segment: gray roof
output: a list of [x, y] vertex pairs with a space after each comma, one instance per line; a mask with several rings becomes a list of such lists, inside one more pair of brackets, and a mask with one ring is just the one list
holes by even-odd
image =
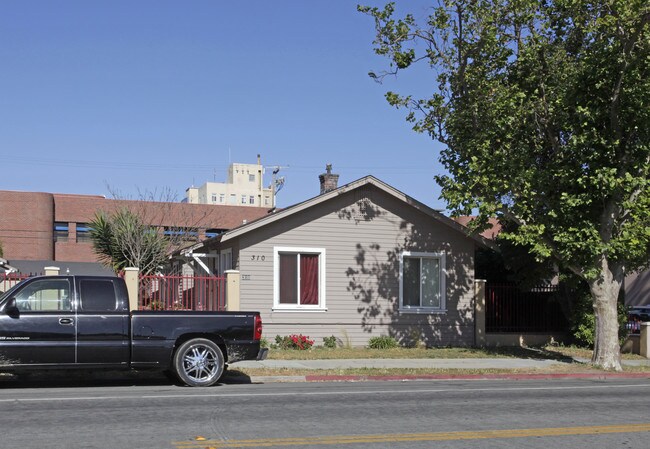
[[59, 267], [61, 275], [69, 274], [74, 275], [113, 276], [115, 273], [111, 270], [98, 263], [86, 262], [68, 262], [45, 260], [12, 260], [8, 262], [22, 274], [32, 274], [37, 275], [44, 274], [45, 267]]

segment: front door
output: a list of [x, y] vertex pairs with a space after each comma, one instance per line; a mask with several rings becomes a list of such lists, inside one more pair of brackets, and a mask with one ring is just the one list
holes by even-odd
[[16, 308], [10, 313], [0, 313], [0, 365], [19, 365], [17, 366], [75, 364], [76, 328], [76, 316], [73, 310], [71, 278], [60, 276], [55, 278], [37, 278], [32, 281], [28, 281], [11, 296], [15, 299]]

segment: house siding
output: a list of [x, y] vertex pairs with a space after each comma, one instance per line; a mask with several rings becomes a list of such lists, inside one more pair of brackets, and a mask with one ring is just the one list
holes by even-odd
[[[474, 243], [469, 237], [371, 185], [347, 193], [243, 235], [238, 240], [237, 265], [241, 274], [241, 308], [249, 310], [260, 310], [264, 323], [264, 336], [271, 341], [277, 335], [301, 333], [315, 339], [317, 344], [322, 344], [322, 338], [334, 335], [343, 345], [364, 346], [372, 336], [390, 335], [404, 343], [419, 340], [429, 345], [473, 345], [474, 339], [473, 307]], [[305, 247], [326, 249], [326, 311], [273, 311], [274, 247]], [[446, 297], [447, 313], [431, 314], [399, 314], [399, 257], [402, 251], [443, 252], [446, 258]]]

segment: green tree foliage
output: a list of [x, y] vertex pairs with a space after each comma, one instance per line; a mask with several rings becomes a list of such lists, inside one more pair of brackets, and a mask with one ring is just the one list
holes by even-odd
[[0, 257], [3, 257], [3, 246], [1, 240], [0, 243]]
[[104, 265], [109, 267], [117, 273], [128, 267], [138, 267], [141, 273], [148, 274], [155, 272], [158, 268], [166, 263], [171, 246], [171, 242], [150, 225], [146, 224], [138, 214], [126, 208], [122, 208], [111, 214], [103, 212], [98, 212], [89, 224], [93, 248], [99, 259]]
[[389, 71], [371, 76], [379, 80], [422, 61], [429, 64], [438, 84], [430, 98], [415, 98], [389, 92], [386, 99], [395, 106], [408, 108], [415, 131], [426, 132], [445, 145], [439, 159], [450, 175], [437, 176], [443, 197], [454, 214], [479, 213], [478, 224], [485, 224], [491, 215], [513, 225], [501, 236], [517, 244], [528, 245], [539, 260], [553, 258], [589, 284], [596, 324], [593, 363], [608, 369], [621, 370], [616, 303], [625, 273], [647, 267], [650, 247], [650, 199], [648, 183], [650, 160], [650, 3], [646, 0], [440, 0], [420, 23], [411, 13], [395, 19], [395, 6], [391, 3], [382, 8], [358, 7], [376, 20], [375, 52], [391, 59]]
[[484, 279], [490, 282], [505, 283], [515, 283], [519, 288], [527, 289], [546, 284], [558, 274], [558, 266], [552, 259], [538, 260], [526, 245], [517, 245], [507, 239], [502, 238], [513, 225], [504, 222], [499, 235], [494, 239], [494, 248], [478, 248], [475, 257], [475, 278]]

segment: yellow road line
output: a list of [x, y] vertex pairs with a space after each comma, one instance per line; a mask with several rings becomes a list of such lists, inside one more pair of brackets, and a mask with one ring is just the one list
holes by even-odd
[[650, 432], [650, 423], [640, 423], [638, 424], [625, 424], [598, 426], [565, 427], [551, 428], [490, 430], [403, 434], [331, 436], [315, 437], [264, 439], [234, 440], [218, 440], [202, 439], [198, 441], [185, 441], [173, 443], [178, 449], [209, 448], [220, 449], [225, 448], [270, 447], [347, 444], [413, 442], [488, 439], [583, 435], [594, 435], [620, 433]]

